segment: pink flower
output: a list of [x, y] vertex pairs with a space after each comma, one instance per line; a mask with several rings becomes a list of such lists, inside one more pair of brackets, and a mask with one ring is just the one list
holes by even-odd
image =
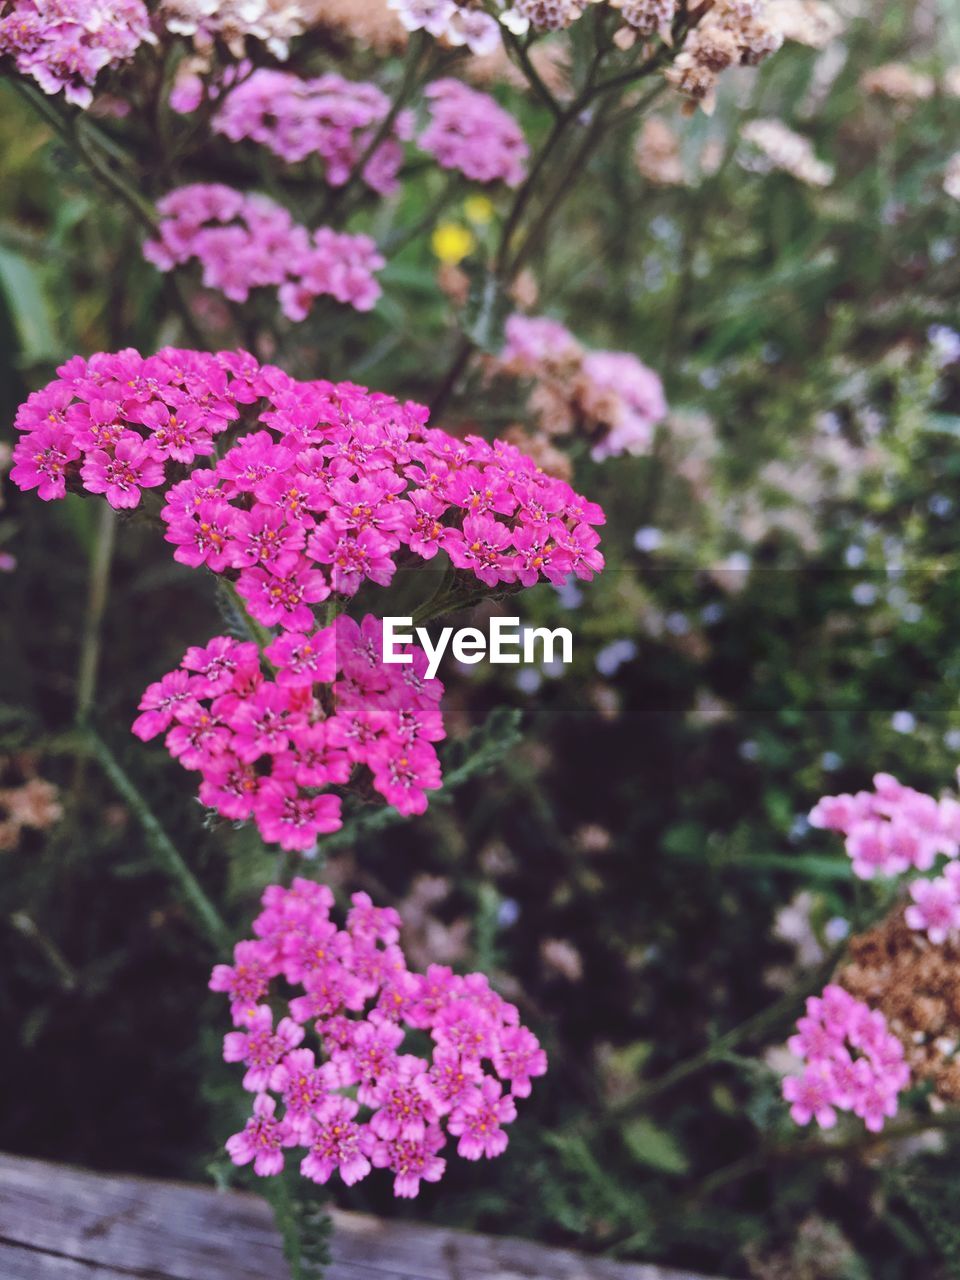
[[268, 1006], [259, 1005], [244, 1016], [244, 1024], [247, 1030], [227, 1033], [224, 1040], [224, 1060], [228, 1062], [243, 1062], [248, 1068], [243, 1080], [243, 1088], [260, 1093], [268, 1087], [274, 1070], [289, 1050], [295, 1048], [303, 1038], [303, 1029], [289, 1018], [282, 1019], [274, 1032], [273, 1016]]
[[491, 1158], [502, 1154], [508, 1144], [508, 1137], [501, 1126], [516, 1119], [516, 1107], [512, 1095], [501, 1096], [501, 1087], [493, 1078], [486, 1077], [479, 1088], [474, 1088], [454, 1108], [447, 1125], [449, 1133], [459, 1137], [457, 1152], [466, 1159], [476, 1160], [482, 1157]]
[[536, 1037], [526, 1027], [516, 1026], [502, 1029], [492, 1058], [495, 1069], [500, 1078], [510, 1083], [512, 1093], [515, 1097], [524, 1098], [529, 1096], [532, 1090], [531, 1077], [543, 1076], [548, 1068], [546, 1054]]
[[889, 774], [876, 774], [873, 792], [823, 797], [810, 813], [812, 826], [838, 831], [845, 836], [845, 847], [852, 860], [854, 873], [867, 880], [877, 874], [888, 876], [898, 875], [910, 869], [928, 870], [939, 853], [955, 859], [960, 849], [960, 829], [955, 802], [935, 799], [902, 784]]
[[[159, 202], [159, 238], [144, 244], [144, 257], [164, 273], [195, 258], [201, 263], [204, 284], [235, 302], [244, 303], [255, 288], [274, 287], [285, 316], [296, 323], [306, 318], [316, 298], [326, 295], [362, 311], [372, 308], [382, 291], [374, 276], [386, 263], [369, 236], [340, 233], [323, 226], [312, 233], [294, 222], [288, 211], [264, 195], [247, 195], [218, 184], [195, 184], [174, 190]], [[154, 425], [157, 443], [184, 462], [188, 451], [211, 452], [208, 441], [198, 450], [181, 424], [161, 425], [165, 412], [159, 409]], [[248, 91], [251, 80], [285, 73], [255, 72], [230, 98]]]
[[374, 1167], [390, 1169], [394, 1174], [394, 1195], [399, 1198], [415, 1198], [419, 1193], [421, 1180], [429, 1182], [439, 1181], [445, 1171], [446, 1161], [435, 1154], [445, 1146], [445, 1138], [439, 1126], [433, 1125], [426, 1129], [422, 1138], [418, 1140], [397, 1138], [377, 1141], [372, 1151], [371, 1159]]
[[[960, 899], [955, 882], [943, 877], [935, 880], [918, 879], [912, 882], [909, 888], [913, 903], [906, 908], [905, 921], [911, 929], [925, 931], [931, 943], [938, 945], [943, 944], [951, 933], [960, 926]], [[955, 863], [951, 870], [957, 869]]]
[[326, 794], [311, 796], [299, 793], [293, 785], [268, 778], [260, 787], [254, 805], [254, 814], [259, 831], [265, 841], [279, 844], [282, 849], [308, 851], [313, 848], [319, 835], [338, 830], [342, 824], [340, 815], [341, 805], [339, 797]]
[[164, 676], [160, 681], [150, 685], [143, 695], [139, 707], [142, 713], [133, 724], [132, 730], [141, 740], [146, 741], [165, 731], [174, 720], [177, 711], [188, 714], [195, 714], [199, 709], [199, 699], [202, 695], [197, 681], [186, 671], [174, 671]]
[[358, 1124], [354, 1119], [359, 1109], [357, 1103], [348, 1098], [339, 1097], [330, 1100], [322, 1107], [318, 1117], [311, 1121], [307, 1129], [306, 1140], [309, 1150], [300, 1167], [303, 1176], [317, 1183], [325, 1184], [336, 1170], [346, 1185], [352, 1185], [367, 1176], [371, 1169], [370, 1157], [376, 1140], [368, 1127]]
[[328, 1099], [330, 1083], [335, 1080], [335, 1072], [332, 1077], [329, 1064], [317, 1068], [313, 1051], [308, 1049], [295, 1049], [285, 1055], [279, 1065], [274, 1068], [270, 1080], [270, 1088], [281, 1095], [285, 1108], [284, 1119], [298, 1136], [309, 1135], [312, 1129], [312, 1118]]
[[279, 1121], [275, 1118], [276, 1100], [262, 1092], [256, 1097], [253, 1107], [253, 1113], [242, 1132], [234, 1135], [227, 1140], [226, 1149], [233, 1163], [241, 1166], [253, 1162], [255, 1174], [259, 1176], [275, 1176], [282, 1171], [284, 1164], [283, 1149], [296, 1144], [296, 1134], [286, 1121]]
[[234, 949], [234, 966], [220, 964], [214, 967], [209, 984], [211, 990], [229, 994], [231, 999], [231, 1010], [236, 1025], [246, 1025], [248, 1017], [267, 993], [272, 975], [271, 961], [272, 949], [257, 941], [238, 942]]
[[[332, 72], [309, 80], [284, 71], [257, 69], [229, 93], [213, 123], [213, 128], [235, 142], [246, 138], [266, 147], [289, 164], [317, 155], [325, 169], [326, 182], [334, 186], [343, 185], [363, 156], [389, 112], [391, 102], [375, 84], [349, 81]], [[378, 194], [389, 195], [398, 188], [398, 173], [403, 157], [401, 142], [412, 135], [412, 116], [404, 111], [399, 114], [384, 140], [363, 167], [363, 180]]]
[[[231, 1158], [246, 1163], [262, 1150], [267, 1154], [258, 1172], [279, 1172], [283, 1146], [305, 1147], [300, 1172], [309, 1179], [325, 1183], [338, 1169], [347, 1185], [367, 1175], [372, 1166], [392, 1170], [397, 1196], [416, 1196], [422, 1181], [437, 1181], [444, 1172], [444, 1128], [458, 1139], [459, 1153], [469, 1160], [499, 1155], [507, 1146], [505, 1127], [516, 1119], [516, 1099], [484, 1065], [529, 1093], [530, 1076], [542, 1074], [546, 1064], [535, 1036], [520, 1025], [517, 1010], [492, 990], [484, 974], [455, 975], [444, 966], [432, 966], [426, 975], [411, 974], [396, 939], [400, 922], [395, 912], [375, 906], [365, 894], [354, 894], [345, 929], [336, 927], [330, 915], [334, 898], [327, 887], [298, 877], [289, 888], [274, 884], [263, 891], [261, 912], [252, 926], [257, 941], [238, 943], [232, 965], [217, 965], [210, 986], [228, 995], [237, 1029], [224, 1039], [224, 1057], [246, 1065], [245, 1085], [258, 1093], [248, 1129], [228, 1141]], [[273, 980], [280, 977], [304, 994], [289, 999], [290, 1018], [282, 1018], [274, 1031], [269, 1005], [248, 1005], [248, 1000], [271, 1000]], [[876, 1024], [869, 1018], [857, 1022], [857, 1032], [871, 1061], [880, 1061]], [[864, 1079], [854, 1080], [857, 1104], [873, 1107]], [[312, 1022], [320, 1050], [298, 1046]], [[284, 1103], [283, 1121], [275, 1120], [276, 1094]], [[891, 1057], [885, 1080], [904, 1066]]]
[[375, 1109], [370, 1123], [372, 1131], [381, 1139], [401, 1139], [420, 1142], [423, 1138], [427, 1127], [439, 1118], [439, 1109], [432, 1083], [423, 1060], [413, 1055], [403, 1055], [395, 1058], [390, 1070], [384, 1073], [365, 1098]]
[[25, 435], [13, 449], [13, 466], [9, 475], [14, 483], [23, 490], [37, 488], [40, 499], [46, 501], [63, 498], [66, 491], [66, 480], [69, 464], [80, 456], [80, 451], [68, 433], [56, 425], [45, 425]]
[[12, 6], [0, 19], [0, 55], [12, 56], [21, 75], [32, 77], [46, 94], [53, 95], [62, 91], [67, 102], [82, 108], [89, 107], [93, 98], [93, 87], [100, 72], [108, 67], [128, 61], [143, 42], [155, 43], [156, 39], [151, 30], [149, 13], [141, 0], [59, 0], [55, 3], [39, 3], [35, 0], [12, 0]]
[[826, 987], [821, 997], [808, 999], [806, 1015], [797, 1022], [797, 1034], [788, 1041], [789, 1050], [804, 1061], [803, 1073], [783, 1079], [783, 1098], [791, 1104], [791, 1116], [797, 1124], [806, 1125], [814, 1118], [823, 1129], [835, 1126], [838, 1111], [850, 1111], [862, 1118], [872, 1132], [882, 1128], [884, 1118], [896, 1114], [898, 1095], [910, 1082], [902, 1044], [888, 1029], [885, 1018], [835, 984]]
[[330, 588], [323, 573], [311, 567], [305, 559], [295, 553], [284, 553], [277, 560], [270, 571], [258, 568], [243, 569], [237, 582], [237, 591], [244, 598], [253, 617], [268, 626], [281, 625], [292, 630], [309, 631], [314, 621], [314, 617], [309, 605], [322, 601], [330, 595]]
[[146, 445], [132, 433], [121, 437], [117, 443], [113, 458], [104, 450], [97, 449], [87, 455], [80, 472], [84, 485], [91, 493], [104, 493], [108, 501], [115, 509], [134, 508], [140, 503], [141, 489], [162, 485], [164, 478], [163, 467], [151, 454]]
[[469, 87], [459, 80], [447, 78], [431, 82], [423, 92], [430, 103], [430, 123], [418, 139], [419, 148], [434, 155], [440, 167], [459, 171], [469, 179], [483, 183], [502, 181], [509, 187], [516, 187], [524, 178], [529, 150], [518, 122], [490, 96]]
[[[207, 353], [167, 348], [147, 359], [131, 350], [67, 362], [50, 385], [31, 395], [17, 413], [16, 427], [23, 434], [14, 451], [13, 481], [47, 499], [63, 498], [68, 487], [85, 487], [119, 506], [136, 506], [143, 488], [159, 486], [190, 459], [213, 450], [218, 437], [245, 414], [238, 438], [217, 461], [168, 486], [161, 515], [177, 561], [232, 577], [256, 621], [309, 635], [315, 628], [314, 606], [335, 592], [350, 597], [366, 583], [389, 584], [401, 554], [431, 559], [444, 546], [464, 573], [472, 573], [486, 587], [591, 577], [603, 567], [595, 529], [604, 519], [601, 509], [542, 471], [515, 446], [471, 436], [461, 441], [427, 424], [427, 410], [349, 383], [299, 382], [243, 353]], [[225, 188], [206, 186], [168, 197], [168, 209], [191, 224], [211, 216], [230, 217], [244, 197]], [[232, 282], [242, 260], [221, 238], [217, 243]], [[281, 222], [262, 208], [264, 244], [273, 244]], [[910, 822], [924, 829], [924, 848], [930, 847], [929, 814], [909, 810]], [[404, 679], [419, 678], [408, 666]], [[950, 827], [960, 837], [960, 819]]]
[[791, 1105], [790, 1114], [795, 1123], [806, 1126], [814, 1117], [819, 1126], [826, 1130], [836, 1125], [836, 1112], [834, 1108], [835, 1091], [830, 1071], [823, 1064], [811, 1066], [801, 1077], [787, 1077], [783, 1083], [783, 1096]]

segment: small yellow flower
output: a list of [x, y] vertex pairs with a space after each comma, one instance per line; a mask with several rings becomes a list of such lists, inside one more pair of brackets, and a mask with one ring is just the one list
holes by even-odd
[[437, 226], [433, 233], [431, 242], [434, 254], [444, 265], [457, 265], [472, 251], [475, 245], [474, 235], [466, 226], [452, 222], [443, 222]]
[[481, 195], [471, 195], [464, 200], [463, 208], [467, 220], [477, 226], [487, 226], [492, 221], [494, 214], [494, 205], [488, 197]]

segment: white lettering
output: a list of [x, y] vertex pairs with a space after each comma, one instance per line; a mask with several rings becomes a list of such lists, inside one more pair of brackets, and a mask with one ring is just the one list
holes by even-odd
[[535, 627], [525, 629], [523, 639], [523, 657], [526, 664], [536, 663], [536, 645], [538, 637], [542, 640], [543, 651], [542, 662], [553, 663], [555, 643], [559, 640], [561, 651], [560, 661], [564, 664], [572, 663], [573, 639], [569, 628], [560, 627], [552, 631], [546, 628]]
[[413, 642], [413, 636], [410, 632], [399, 633], [397, 628], [401, 626], [410, 626], [413, 620], [408, 617], [389, 616], [383, 618], [382, 656], [384, 664], [408, 664], [412, 662], [412, 656], [408, 653], [397, 652], [397, 645], [409, 644]]
[[454, 639], [452, 652], [455, 658], [462, 663], [471, 665], [480, 662], [486, 653], [486, 638], [480, 630], [476, 628], [467, 627], [460, 629]]
[[419, 641], [428, 659], [427, 677], [432, 679], [436, 676], [439, 665], [453, 632], [452, 627], [446, 627], [441, 630], [436, 645], [432, 644], [429, 632], [424, 628], [417, 627], [416, 632]]
[[[490, 642], [489, 661], [495, 664], [518, 664], [520, 660], [520, 618], [493, 617], [490, 622]], [[505, 652], [505, 646], [515, 646], [516, 652]]]

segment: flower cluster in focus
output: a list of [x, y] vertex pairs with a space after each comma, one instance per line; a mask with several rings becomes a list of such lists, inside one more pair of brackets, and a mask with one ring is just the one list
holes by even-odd
[[[289, 889], [274, 884], [263, 895], [263, 910], [253, 924], [255, 939], [237, 944], [233, 965], [216, 965], [209, 986], [229, 996], [234, 1027], [224, 1040], [224, 1059], [245, 1066], [244, 1087], [255, 1095], [251, 1119], [226, 1145], [236, 1165], [253, 1164], [255, 1174], [272, 1177], [283, 1170], [286, 1150], [299, 1149], [301, 1175], [322, 1185], [336, 1173], [350, 1186], [380, 1167], [392, 1173], [395, 1196], [416, 1197], [422, 1181], [435, 1182], [443, 1176], [448, 1135], [457, 1141], [457, 1154], [469, 1160], [499, 1156], [509, 1143], [505, 1127], [516, 1118], [516, 1099], [530, 1096], [531, 1079], [546, 1073], [546, 1057], [534, 1034], [520, 1024], [518, 1010], [494, 992], [483, 974], [456, 975], [448, 968], [432, 964], [424, 975], [410, 971], [398, 942], [400, 919], [394, 910], [375, 907], [366, 894], [354, 894], [344, 930], [329, 919], [334, 897], [327, 887], [298, 878]], [[283, 1015], [277, 1021], [269, 1003], [274, 982], [280, 978], [298, 993], [282, 1002]], [[310, 1023], [318, 1035], [318, 1050], [302, 1046]], [[406, 1044], [409, 1031], [416, 1036], [417, 1048]]]
[[324, 629], [310, 630], [312, 619], [306, 609], [301, 631], [286, 631], [267, 646], [264, 654], [275, 670], [265, 676], [257, 646], [221, 637], [187, 651], [179, 668], [146, 689], [133, 730], [143, 741], [165, 732], [168, 751], [186, 768], [201, 773], [200, 800], [230, 821], [254, 820], [264, 840], [290, 850], [311, 850], [318, 836], [341, 828], [341, 799], [325, 788], [349, 784], [357, 766], [369, 768], [373, 788], [402, 814], [422, 813], [427, 807], [426, 791], [441, 786], [441, 770], [433, 743], [446, 736], [438, 704], [444, 689], [438, 680], [425, 678], [426, 656], [413, 647], [410, 662], [386, 665], [382, 661], [382, 623], [368, 615], [361, 625], [343, 616]]
[[387, 586], [396, 570], [395, 554], [402, 548], [426, 561], [443, 549], [467, 581], [528, 587], [545, 578], [559, 586], [572, 575], [587, 580], [604, 566], [594, 526], [604, 523], [603, 511], [561, 480], [548, 476], [512, 444], [469, 436], [462, 440], [426, 426], [427, 409], [353, 384], [299, 381], [242, 353], [207, 353], [166, 349], [146, 359], [134, 351], [74, 358], [59, 369], [59, 379], [31, 395], [17, 413], [16, 426], [23, 433], [15, 449], [11, 479], [46, 500], [64, 497], [68, 480], [105, 497], [114, 507], [136, 507], [143, 489], [160, 486], [197, 458], [214, 452], [214, 439], [247, 410], [264, 428], [247, 430], [213, 467], [201, 467], [169, 488], [162, 514], [177, 561], [233, 575], [253, 617], [266, 626], [303, 629], [309, 608], [332, 593], [352, 597], [366, 580]]
[[363, 312], [372, 308], [382, 292], [374, 274], [386, 264], [370, 236], [340, 233], [323, 226], [312, 233], [294, 221], [288, 211], [264, 195], [246, 194], [220, 184], [194, 184], [173, 190], [159, 202], [159, 237], [144, 244], [144, 256], [163, 272], [196, 258], [202, 264], [204, 284], [240, 304], [246, 301], [253, 288], [275, 286], [284, 315], [295, 322], [305, 319], [315, 298], [326, 294]]
[[12, 56], [19, 72], [34, 79], [45, 93], [52, 95], [62, 91], [67, 101], [85, 109], [92, 101], [94, 83], [102, 70], [130, 59], [143, 42], [154, 42], [148, 11], [141, 0], [13, 0], [12, 4], [0, 1], [0, 56]]
[[875, 875], [898, 876], [910, 869], [925, 871], [932, 867], [938, 853], [954, 859], [960, 851], [960, 803], [949, 797], [938, 800], [902, 784], [888, 773], [874, 776], [874, 791], [823, 797], [810, 813], [812, 826], [843, 833], [854, 873], [862, 879], [872, 879]]
[[862, 1119], [870, 1132], [880, 1132], [886, 1118], [896, 1115], [899, 1095], [907, 1086], [911, 1077], [900, 1040], [890, 1032], [883, 1014], [858, 1000], [836, 984], [826, 986], [821, 996], [807, 999], [806, 1015], [798, 1020], [796, 1034], [787, 1042], [791, 1052], [804, 1061], [802, 1075], [785, 1077], [782, 1096], [791, 1104], [791, 1117], [800, 1126], [814, 1120], [826, 1130], [836, 1125], [836, 1111], [849, 1111]]

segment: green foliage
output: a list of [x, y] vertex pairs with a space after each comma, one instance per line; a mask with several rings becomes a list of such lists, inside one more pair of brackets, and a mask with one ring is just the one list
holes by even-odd
[[330, 1216], [325, 1207], [325, 1197], [321, 1188], [299, 1177], [297, 1171], [288, 1169], [280, 1176], [266, 1180], [265, 1196], [272, 1206], [283, 1241], [284, 1255], [290, 1266], [292, 1280], [321, 1280], [331, 1259], [329, 1246], [332, 1223]]

